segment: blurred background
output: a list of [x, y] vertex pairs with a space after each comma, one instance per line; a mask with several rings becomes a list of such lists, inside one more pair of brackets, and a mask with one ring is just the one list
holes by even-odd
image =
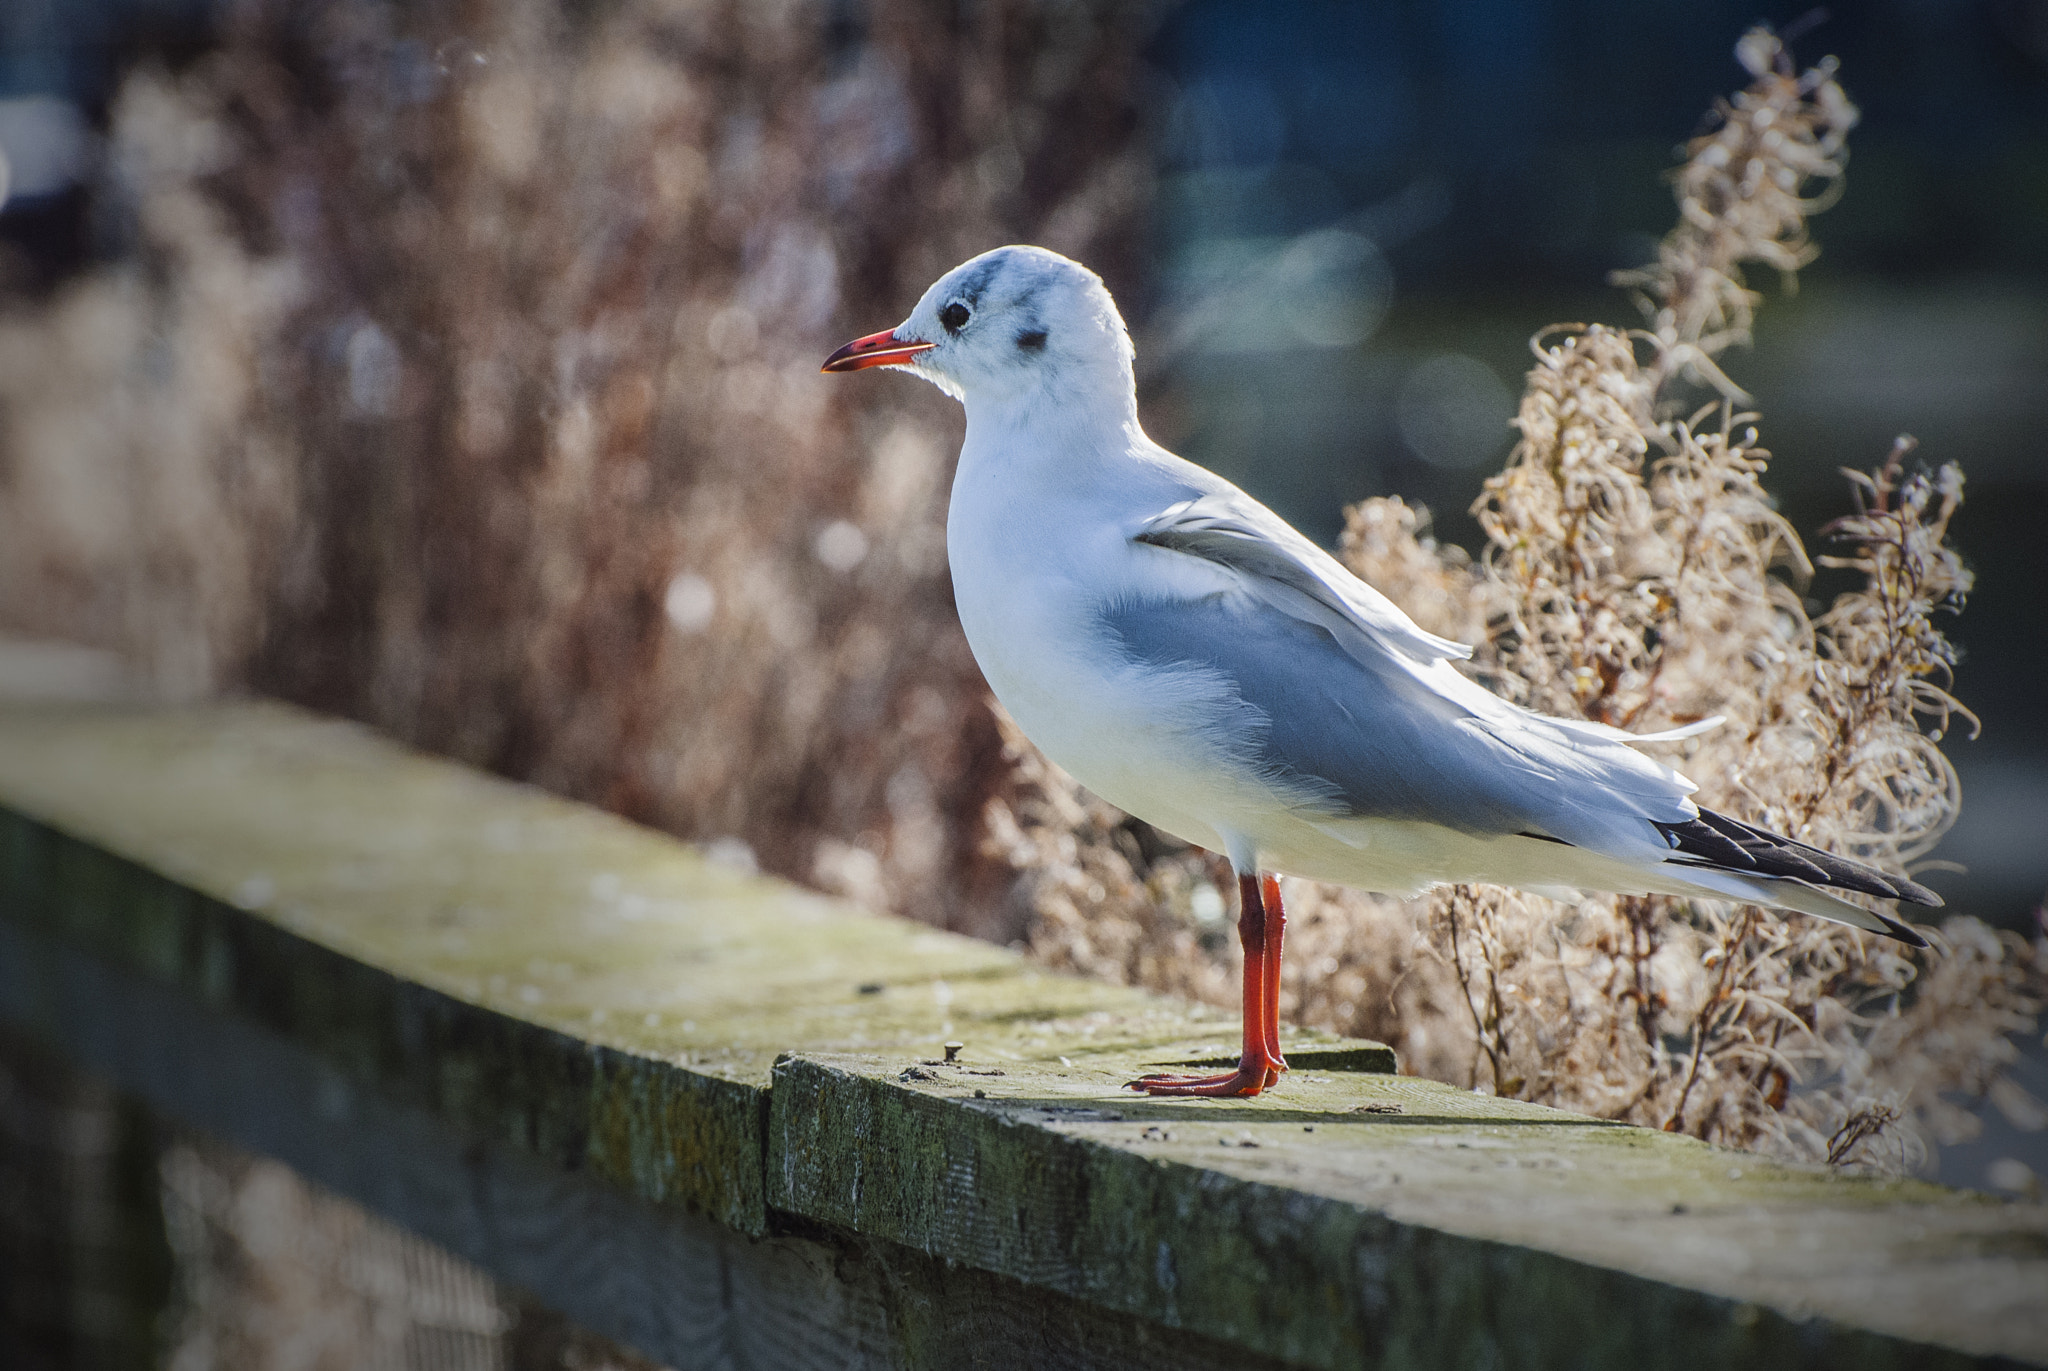
[[[658, 824], [729, 859], [1000, 942], [1023, 938], [1030, 913], [984, 822], [1016, 782], [949, 603], [942, 522], [958, 409], [906, 378], [818, 376], [832, 346], [897, 321], [942, 270], [999, 242], [1041, 241], [1102, 271], [1138, 334], [1144, 418], [1156, 439], [1234, 479], [1326, 543], [1352, 500], [1393, 493], [1432, 509], [1439, 538], [1477, 547], [1469, 506], [1506, 455], [1531, 333], [1553, 321], [1639, 321], [1607, 273], [1647, 262], [1675, 214], [1664, 176], [1716, 97], [1744, 83], [1732, 45], [1761, 16], [1808, 62], [1832, 52], [1861, 111], [1842, 199], [1812, 224], [1822, 252], [1791, 294], [1766, 277], [1754, 348], [1722, 359], [1754, 399], [1782, 506], [1815, 553], [1849, 497], [1837, 468], [1877, 464], [1901, 432], [1970, 480], [1954, 535], [1975, 571], [1955, 689], [1984, 723], [1944, 742], [1963, 779], [1963, 815], [1926, 877], [1961, 911], [2027, 929], [2048, 887], [2048, 547], [2035, 525], [2048, 490], [2048, 0], [1866, 0], [1823, 15], [1797, 3], [1438, 0], [1350, 4], [655, 0], [9, 0], [0, 7], [0, 632], [15, 638], [12, 687], [181, 699], [263, 693], [369, 721], [410, 741]], [[1986, 1158], [2020, 1146], [1990, 1118]]]
[[[971, 678], [947, 623], [933, 515], [958, 419], [899, 384], [834, 385], [801, 369], [821, 347], [894, 320], [946, 264], [1011, 237], [1051, 241], [1103, 269], [1137, 329], [1154, 436], [1238, 481], [1327, 542], [1349, 500], [1390, 492], [1430, 506], [1440, 538], [1475, 545], [1468, 505], [1505, 454], [1529, 334], [1553, 320], [1636, 321], [1607, 273], [1646, 261], [1673, 214], [1663, 173], [1737, 70], [1729, 51], [1752, 6], [1547, 3], [1020, 5], [662, 5], [290, 6], [226, 0], [19, 0], [0, 15], [0, 279], [9, 363], [0, 382], [0, 616], [14, 631], [117, 648], [155, 693], [255, 688], [370, 717], [420, 741], [614, 805], [697, 837], [735, 836], [775, 869], [833, 879], [940, 922], [987, 923], [914, 893], [946, 860], [892, 851], [902, 815], [990, 788], [986, 726], [917, 770], [876, 761], [869, 794], [812, 794], [806, 756], [755, 785], [654, 721], [677, 674], [710, 677], [704, 700], [744, 687], [747, 632], [847, 659], [782, 698], [781, 731], [859, 733], [946, 715], [909, 677]], [[2033, 0], [1899, 0], [1771, 15], [1806, 59], [1833, 52], [1862, 111], [1845, 196], [1815, 224], [1823, 252], [1789, 296], [1769, 281], [1755, 349], [1729, 364], [1764, 416], [1775, 490], [1808, 540], [1846, 505], [1837, 467], [1875, 463], [1900, 432], [1971, 478], [1956, 536], [1980, 579], [1964, 617], [1958, 691], [1986, 726], [1950, 748], [1970, 796], [1934, 883], [1986, 919], [2018, 927], [2048, 883], [2048, 721], [2034, 704], [2048, 653], [2048, 563], [2032, 530], [2048, 460], [2048, 6]], [[833, 620], [885, 578], [937, 626], [941, 645], [907, 663]], [[716, 468], [780, 430], [803, 429], [798, 500], [767, 501]], [[712, 549], [745, 519], [767, 564]], [[401, 527], [351, 528], [346, 514], [378, 506]], [[820, 699], [859, 694], [837, 729]]]

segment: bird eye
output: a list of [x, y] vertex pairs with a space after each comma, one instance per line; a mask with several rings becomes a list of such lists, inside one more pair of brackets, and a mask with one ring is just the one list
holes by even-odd
[[969, 321], [971, 313], [966, 305], [957, 300], [948, 304], [940, 313], [940, 321], [949, 332], [958, 333]]

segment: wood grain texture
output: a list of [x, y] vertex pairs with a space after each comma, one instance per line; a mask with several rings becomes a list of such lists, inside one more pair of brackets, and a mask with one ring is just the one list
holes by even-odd
[[22, 926], [63, 935], [106, 959], [317, 1050], [339, 1082], [374, 1088], [484, 1136], [513, 1142], [559, 1167], [584, 1168], [628, 1185], [649, 1201], [695, 1208], [744, 1233], [766, 1231], [757, 1164], [765, 1096], [756, 1086], [688, 1071], [508, 1016], [493, 1014], [302, 937], [20, 815], [0, 811], [0, 898]]
[[769, 1204], [1308, 1366], [1841, 1367], [1972, 1364], [1973, 1357], [2040, 1359], [2048, 1258], [2048, 1214], [1976, 1201], [1918, 1183], [1850, 1178], [1721, 1151], [1693, 1141], [1487, 1098], [1409, 1077], [1304, 1080], [1253, 1104], [1130, 1098], [1089, 1073], [1013, 1070], [992, 1079], [934, 1069], [909, 1078], [874, 1059], [790, 1057], [778, 1064], [770, 1114]]
[[1386, 1366], [1898, 1366], [2048, 1362], [2048, 1209], [1792, 1166], [1391, 1074], [1384, 1048], [1302, 1034], [1285, 1044], [1296, 1070], [1256, 1101], [1144, 1100], [1120, 1089], [1138, 1069], [1216, 1055], [1232, 1036], [1229, 1017], [1035, 970], [1017, 956], [715, 867], [676, 842], [590, 810], [397, 749], [361, 730], [266, 705], [181, 711], [0, 709], [0, 1011], [167, 1110], [293, 1165], [548, 1300], [596, 1330], [679, 1366], [962, 1365], [1028, 1347], [1035, 1364]]
[[[779, 1051], [887, 1047], [925, 1058], [958, 1033], [1013, 1059], [1055, 1060], [1062, 1053], [1185, 1056], [1228, 1038], [1221, 1015], [1041, 971], [1006, 950], [857, 911], [790, 886], [721, 869], [678, 842], [588, 808], [403, 750], [364, 729], [268, 704], [177, 710], [0, 706], [0, 910], [312, 1048], [350, 1080], [562, 1165], [589, 1169], [656, 1203], [683, 1205], [746, 1233], [765, 1232], [759, 1164], [769, 1067]], [[1289, 1044], [1385, 1053], [1381, 1047], [1304, 1033]]]
[[445, 1119], [357, 1085], [322, 1057], [242, 1019], [198, 1005], [183, 994], [0, 919], [0, 1016], [46, 1040], [164, 1115], [284, 1161], [313, 1180], [440, 1244], [592, 1329], [677, 1369], [938, 1371], [967, 1367], [1127, 1368], [1131, 1371], [1278, 1366], [1278, 1362], [872, 1238], [807, 1225], [805, 1235], [749, 1236], [699, 1215], [656, 1205], [581, 1170], [550, 1164], [523, 1146], [468, 1135]]

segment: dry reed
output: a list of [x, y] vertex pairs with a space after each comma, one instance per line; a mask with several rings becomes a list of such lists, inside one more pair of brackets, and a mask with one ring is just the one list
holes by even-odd
[[[1957, 813], [1957, 779], [1936, 744], [1952, 721], [1975, 722], [1948, 691], [1954, 654], [1935, 617], [1960, 608], [1970, 577], [1944, 538], [1963, 489], [1959, 470], [1908, 471], [1905, 442], [1873, 473], [1851, 473], [1857, 511], [1823, 532], [1859, 583], [1811, 620], [1798, 593], [1812, 569], [1804, 546], [1761, 486], [1769, 458], [1717, 357], [1749, 334], [1759, 297], [1743, 280], [1747, 263], [1791, 273], [1813, 256], [1805, 220], [1836, 193], [1855, 112], [1826, 65], [1800, 74], [1770, 32], [1757, 29], [1737, 49], [1753, 84], [1717, 109], [1717, 127], [1693, 141], [1675, 178], [1680, 216], [1653, 266], [1618, 278], [1636, 289], [1650, 327], [1558, 326], [1537, 335], [1513, 453], [1475, 507], [1487, 540], [1479, 560], [1429, 540], [1427, 513], [1386, 498], [1348, 510], [1343, 557], [1430, 629], [1479, 645], [1473, 668], [1494, 689], [1534, 709], [1645, 730], [1722, 714], [1719, 730], [1663, 750], [1701, 785], [1701, 802], [1896, 871], [1924, 856]], [[2043, 1004], [2048, 949], [1959, 916], [1932, 931], [1930, 956], [1835, 924], [1704, 901], [1588, 895], [1568, 904], [1501, 888], [1452, 886], [1410, 904], [1291, 881], [1296, 917], [1282, 1001], [1293, 1018], [1396, 1042], [1410, 1071], [1785, 1156], [1904, 1169], [1974, 1125], [1952, 1098], [2019, 1089], [2000, 1075]], [[1028, 876], [1037, 951], [1056, 962], [1230, 1002], [1230, 940], [1189, 938], [1194, 910], [1181, 893], [1212, 877], [1192, 853], [1147, 854], [1041, 763], [1022, 771], [1038, 792], [1020, 833], [1009, 808], [996, 812], [1006, 857]]]
[[[511, 0], [406, 13], [362, 0], [239, 0], [222, 51], [185, 73], [138, 72], [121, 93], [110, 149], [130, 258], [0, 322], [0, 621], [122, 648], [162, 694], [257, 688], [370, 720], [415, 742], [623, 810], [762, 865], [922, 919], [1028, 943], [1049, 962], [1230, 1004], [1237, 978], [1218, 866], [1090, 798], [993, 717], [950, 610], [941, 528], [954, 413], [910, 386], [827, 386], [813, 370], [831, 344], [886, 322], [946, 265], [1001, 240], [1039, 240], [1131, 278], [1146, 183], [1133, 76], [1145, 9], [879, 3], [854, 37], [802, 6], [639, 0], [603, 7]], [[1969, 588], [1945, 537], [1962, 478], [1908, 470], [1903, 451], [1862, 479], [1830, 554], [1860, 584], [1814, 619], [1801, 606], [1808, 556], [1761, 486], [1768, 456], [1719, 359], [1754, 323], [1745, 265], [1792, 273], [1812, 255], [1805, 220], [1837, 186], [1854, 111], [1825, 67], [1798, 74], [1762, 31], [1738, 50], [1753, 77], [1677, 173], [1680, 220], [1651, 267], [1629, 275], [1649, 327], [1566, 326], [1539, 335], [1509, 467], [1486, 484], [1479, 558], [1430, 540], [1427, 512], [1384, 499], [1349, 510], [1343, 556], [1430, 628], [1478, 645], [1477, 672], [1529, 706], [1644, 728], [1720, 712], [1729, 724], [1674, 750], [1709, 804], [1892, 867], [1922, 858], [1959, 803], [1934, 736], [1961, 712], [1936, 618]], [[1926, 958], [1827, 924], [1693, 902], [1448, 889], [1413, 905], [1295, 882], [1284, 1005], [1290, 1018], [1394, 1041], [1411, 1071], [1776, 1152], [1897, 1167], [1970, 1125], [1946, 1094], [2011, 1096], [2008, 1032], [2034, 1022], [2048, 953], [1952, 918]]]
[[958, 414], [917, 387], [819, 377], [818, 361], [844, 338], [891, 322], [940, 270], [997, 242], [1036, 238], [1128, 277], [1148, 181], [1132, 75], [1150, 7], [892, 0], [857, 8], [724, 0], [507, 0], [408, 8], [361, 0], [236, 0], [219, 50], [186, 71], [133, 74], [114, 107], [109, 218], [134, 238], [127, 258], [0, 322], [0, 620], [15, 629], [120, 647], [161, 695], [252, 689], [368, 720], [415, 743], [621, 810], [782, 873], [927, 920], [1003, 938], [1005, 872], [979, 856], [982, 802], [1006, 783], [999, 736], [950, 605], [942, 522]]

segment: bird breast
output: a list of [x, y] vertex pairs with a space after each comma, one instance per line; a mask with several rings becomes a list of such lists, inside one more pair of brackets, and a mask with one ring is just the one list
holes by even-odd
[[[1218, 849], [1217, 815], [1236, 806], [1211, 792], [1234, 783], [1220, 736], [1203, 734], [1199, 721], [1214, 714], [1215, 682], [1200, 677], [1143, 670], [1126, 652], [1108, 625], [1104, 609], [1122, 594], [1137, 592], [1137, 559], [1156, 559], [1202, 584], [1186, 588], [1194, 595], [1221, 590], [1216, 572], [1192, 559], [1131, 543], [1114, 521], [1062, 516], [1058, 508], [1027, 523], [960, 502], [958, 486], [947, 533], [958, 613], [971, 648], [995, 696], [1033, 743], [1070, 774], [1108, 801], [1192, 842]], [[1146, 590], [1157, 595], [1162, 577], [1157, 566], [1147, 568]]]

